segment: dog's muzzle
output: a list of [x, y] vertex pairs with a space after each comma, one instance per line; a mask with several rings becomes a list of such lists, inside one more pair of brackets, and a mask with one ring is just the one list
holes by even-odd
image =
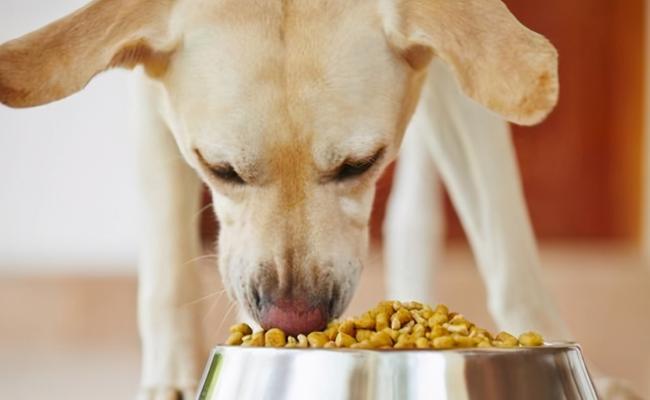
[[260, 268], [249, 284], [245, 296], [246, 303], [251, 314], [264, 329], [278, 328], [290, 335], [306, 334], [325, 328], [330, 319], [338, 316], [347, 303], [347, 296], [343, 295], [340, 282], [336, 280], [330, 269], [322, 268], [316, 271], [312, 270], [310, 274], [304, 273], [306, 269], [291, 268], [291, 273], [280, 274], [281, 269], [277, 268], [275, 264], [269, 264], [264, 268]]
[[260, 311], [260, 323], [264, 329], [278, 328], [290, 335], [306, 334], [313, 331], [322, 330], [326, 326], [330, 316], [329, 301], [319, 302], [315, 303], [306, 299], [285, 298], [270, 302], [266, 302]]

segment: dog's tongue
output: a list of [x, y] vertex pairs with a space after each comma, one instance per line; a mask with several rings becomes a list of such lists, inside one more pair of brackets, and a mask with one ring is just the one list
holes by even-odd
[[264, 329], [278, 328], [290, 335], [295, 336], [299, 334], [305, 334], [323, 329], [327, 323], [327, 315], [320, 308], [310, 306], [306, 303], [299, 301], [280, 301], [269, 306], [262, 318], [261, 324]]

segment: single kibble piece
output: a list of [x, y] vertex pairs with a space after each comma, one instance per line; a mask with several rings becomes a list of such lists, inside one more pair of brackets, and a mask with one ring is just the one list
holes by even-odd
[[445, 336], [449, 334], [449, 331], [443, 327], [441, 326], [435, 326], [435, 327], [431, 329], [430, 334], [431, 332], [431, 338], [439, 337], [441, 336]]
[[416, 302], [382, 301], [378, 305], [357, 317], [344, 320], [334, 320], [328, 323], [325, 330], [291, 336], [287, 336], [281, 329], [275, 328], [254, 333], [250, 326], [243, 323], [232, 326], [226, 344], [230, 346], [292, 348], [325, 348], [330, 349], [341, 348], [364, 349], [432, 349], [493, 348], [510, 348], [544, 346], [544, 340], [540, 334], [535, 332], [526, 332], [517, 337], [503, 331], [494, 337], [489, 331], [477, 326], [458, 312], [450, 312], [446, 305], [438, 305], [434, 307]]
[[463, 335], [468, 335], [469, 333], [469, 328], [467, 324], [463, 323], [458, 323], [454, 324], [451, 323], [443, 325], [449, 332], [455, 333], [459, 333]]
[[381, 331], [389, 326], [389, 320], [387, 315], [385, 312], [381, 312], [376, 315], [375, 326], [376, 331]]
[[396, 330], [402, 329], [401, 328], [401, 323], [399, 319], [400, 318], [397, 318], [395, 314], [391, 317], [391, 323], [390, 325], [391, 329]]
[[338, 324], [334, 326], [332, 326], [327, 328], [324, 332], [328, 337], [330, 340], [334, 340], [336, 337], [338, 333]]
[[339, 332], [336, 338], [335, 343], [337, 347], [349, 347], [353, 344], [357, 342], [353, 337], [345, 333], [341, 332]]
[[401, 333], [398, 338], [397, 341], [397, 343], [413, 343], [416, 341], [415, 340], [412, 335], [411, 335], [408, 333]]
[[437, 337], [432, 341], [433, 347], [437, 349], [446, 349], [453, 348], [455, 343], [452, 337], [447, 335], [448, 336], [443, 336]]
[[446, 315], [450, 314], [449, 313], [448, 307], [446, 305], [442, 304], [439, 305], [438, 304], [434, 310], [435, 313], [440, 313]]
[[425, 337], [421, 337], [417, 339], [415, 343], [417, 348], [422, 349], [426, 349], [431, 347], [429, 342]]
[[358, 329], [373, 329], [375, 326], [375, 321], [376, 320], [371, 317], [370, 313], [365, 313], [359, 319], [354, 321], [355, 327]]
[[380, 348], [384, 346], [392, 346], [393, 344], [393, 340], [389, 334], [383, 331], [382, 332], [378, 332], [371, 336], [370, 343], [374, 346], [372, 347]]
[[281, 347], [285, 346], [286, 342], [286, 337], [285, 333], [281, 330], [277, 328], [269, 329], [265, 334], [265, 347]]
[[469, 336], [472, 337], [476, 337], [478, 338], [491, 340], [493, 339], [491, 334], [486, 330], [481, 328], [474, 327], [470, 328], [470, 332]]
[[287, 342], [285, 346], [285, 347], [290, 348], [294, 348], [298, 347], [298, 343], [297, 339], [291, 336], [290, 336], [288, 337], [287, 338]]
[[417, 338], [420, 338], [425, 337], [426, 331], [426, 326], [418, 323], [413, 326], [412, 331], [413, 335]]
[[326, 343], [330, 341], [328, 337], [324, 333], [320, 332], [311, 332], [307, 337], [310, 347], [319, 348], [324, 347]]
[[386, 328], [381, 331], [389, 335], [392, 340], [395, 341], [396, 341], [400, 334], [400, 332], [392, 329], [390, 328]]
[[242, 343], [243, 334], [240, 332], [234, 332], [229, 336], [226, 342], [226, 345], [230, 345], [233, 346], [237, 345], [241, 345]]
[[376, 308], [374, 309], [378, 312], [377, 313], [381, 312], [385, 313], [388, 318], [390, 318], [394, 312], [393, 305], [392, 307], [393, 302], [387, 301], [383, 301], [385, 302], [380, 302]]
[[230, 333], [234, 333], [238, 332], [242, 333], [242, 336], [251, 335], [253, 331], [252, 332], [252, 328], [248, 325], [244, 323], [239, 323], [241, 324], [234, 325], [229, 328]]
[[355, 322], [352, 320], [347, 320], [340, 325], [337, 332], [344, 333], [350, 336], [354, 336], [355, 334]]
[[462, 334], [455, 333], [451, 336], [456, 346], [457, 347], [466, 348], [473, 347], [477, 344], [474, 340], [474, 339], [467, 336], [462, 335]]
[[297, 347], [301, 348], [305, 348], [309, 347], [309, 342], [306, 335], [300, 334], [297, 337], [298, 342], [298, 346]]
[[368, 329], [358, 329], [355, 336], [357, 342], [361, 342], [367, 340], [369, 340], [373, 333], [373, 331]]
[[401, 308], [397, 310], [397, 311], [393, 316], [393, 318], [397, 318], [402, 325], [404, 325], [410, 321], [412, 320], [412, 316], [410, 312], [406, 309], [405, 308]]
[[437, 325], [441, 325], [449, 321], [446, 314], [436, 313], [434, 313], [428, 320], [428, 326], [432, 328]]
[[506, 348], [516, 347], [518, 344], [518, 340], [512, 335], [506, 332], [500, 332], [495, 338], [492, 343], [495, 347]]
[[264, 347], [265, 342], [264, 341], [265, 337], [263, 331], [259, 332], [257, 332], [252, 335], [251, 335], [249, 340], [243, 340], [242, 346], [258, 347]]
[[540, 346], [544, 344], [544, 341], [541, 335], [535, 332], [528, 332], [521, 334], [519, 337], [519, 343], [523, 346], [529, 346], [531, 347], [536, 346]]

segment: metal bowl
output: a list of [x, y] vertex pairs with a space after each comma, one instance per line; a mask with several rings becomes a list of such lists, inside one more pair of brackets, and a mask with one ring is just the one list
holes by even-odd
[[552, 343], [537, 348], [495, 349], [413, 350], [292, 349], [221, 347], [215, 348], [205, 371], [198, 400], [455, 400], [483, 399], [488, 400], [526, 400], [597, 399], [597, 395], [584, 362], [579, 345], [572, 343]]

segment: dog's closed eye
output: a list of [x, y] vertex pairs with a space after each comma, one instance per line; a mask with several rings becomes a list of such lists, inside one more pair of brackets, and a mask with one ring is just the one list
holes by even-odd
[[217, 178], [225, 182], [233, 184], [240, 185], [246, 184], [246, 182], [237, 172], [231, 164], [219, 164], [221, 165], [212, 166], [210, 169], [213, 175]]
[[210, 164], [205, 160], [203, 156], [199, 150], [195, 149], [194, 151], [200, 163], [204, 168], [205, 170], [210, 172], [215, 178], [223, 182], [236, 185], [243, 185], [247, 183], [240, 175], [236, 170], [232, 164], [228, 163]]
[[355, 160], [349, 159], [344, 162], [335, 172], [333, 178], [335, 181], [342, 182], [350, 180], [360, 176], [369, 171], [381, 158], [384, 152], [384, 148], [382, 148], [369, 157], [362, 159]]
[[366, 161], [362, 162], [347, 162], [340, 167], [336, 174], [335, 179], [338, 181], [345, 181], [364, 174], [366, 172], [373, 166], [374, 162], [369, 162]]

